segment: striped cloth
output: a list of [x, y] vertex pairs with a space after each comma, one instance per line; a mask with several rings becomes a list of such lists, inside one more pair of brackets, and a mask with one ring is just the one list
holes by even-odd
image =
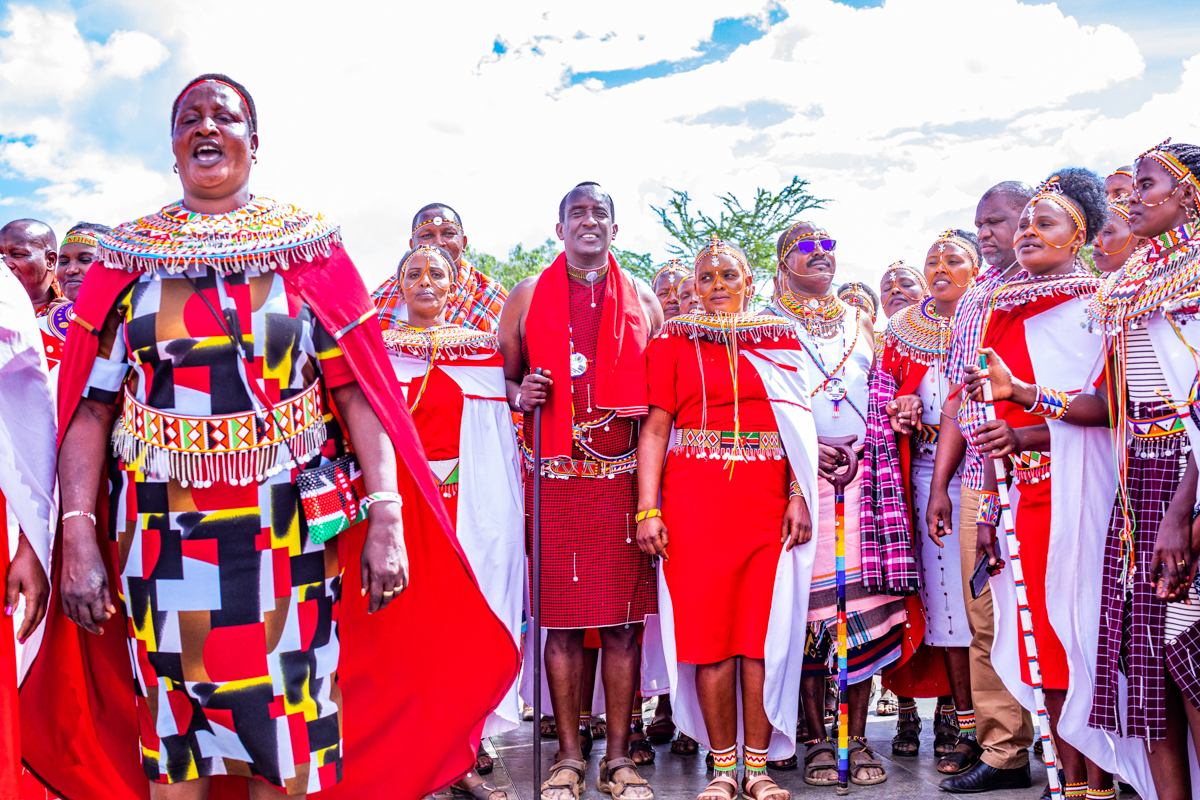
[[920, 570], [914, 553], [911, 517], [905, 501], [898, 446], [886, 412], [886, 404], [896, 396], [898, 388], [893, 378], [885, 370], [875, 369], [870, 375], [868, 391], [866, 444], [862, 461], [863, 489], [860, 513], [862, 586], [870, 593], [903, 596], [919, 593], [921, 586]]
[[[499, 281], [484, 274], [462, 259], [446, 307], [446, 323], [494, 333], [498, 332], [499, 316], [508, 292]], [[405, 321], [401, 309], [403, 305], [403, 295], [398, 275], [394, 273], [375, 290], [373, 297], [383, 330], [399, 327]]]
[[[1018, 269], [1007, 277], [1002, 277], [1002, 270], [993, 266], [980, 276], [974, 286], [961, 297], [956, 307], [947, 362], [947, 374], [951, 384], [963, 384], [966, 376], [965, 370], [968, 365], [977, 364], [978, 350], [982, 341], [986, 302], [991, 291], [1009, 282], [1030, 277], [1024, 269]], [[972, 440], [972, 431], [985, 421], [984, 404], [964, 398], [956, 420], [966, 439], [966, 453], [961, 473], [963, 486], [980, 492], [984, 489], [985, 459]]]
[[1160, 403], [1163, 398], [1157, 391], [1168, 386], [1157, 357], [1147, 327], [1142, 326], [1128, 330], [1126, 336], [1126, 377], [1129, 401], [1141, 403]]

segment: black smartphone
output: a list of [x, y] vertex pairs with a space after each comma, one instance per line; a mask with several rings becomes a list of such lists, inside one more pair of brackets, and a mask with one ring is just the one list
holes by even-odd
[[977, 563], [971, 577], [970, 586], [973, 599], [978, 599], [980, 595], [984, 590], [990, 577], [995, 573], [996, 568], [988, 564], [989, 557], [985, 552]]

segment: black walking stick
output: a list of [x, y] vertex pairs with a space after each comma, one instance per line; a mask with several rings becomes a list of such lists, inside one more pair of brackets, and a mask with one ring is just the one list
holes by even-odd
[[[541, 617], [541, 516], [540, 493], [542, 474], [541, 431], [542, 404], [538, 404], [534, 410], [533, 455], [534, 463], [532, 548], [532, 593], [533, 601], [532, 624], [534, 628], [533, 676], [534, 737], [533, 761], [534, 796], [540, 797], [541, 775], [541, 674], [542, 652]], [[536, 368], [533, 373], [541, 376], [543, 369]]]

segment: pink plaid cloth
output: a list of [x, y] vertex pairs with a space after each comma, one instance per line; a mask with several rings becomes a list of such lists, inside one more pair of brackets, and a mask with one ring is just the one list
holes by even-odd
[[877, 369], [871, 372], [868, 391], [866, 443], [862, 460], [863, 491], [860, 516], [862, 584], [870, 593], [897, 596], [918, 594], [921, 587], [920, 570], [914, 553], [911, 516], [905, 501], [898, 446], [886, 413], [886, 404], [895, 397], [898, 388], [893, 378], [885, 370]]
[[[500, 313], [507, 296], [507, 291], [500, 282], [480, 272], [463, 259], [446, 305], [446, 323], [497, 333]], [[398, 275], [393, 274], [372, 293], [383, 330], [399, 327], [403, 321], [401, 310], [403, 303], [403, 295]]]

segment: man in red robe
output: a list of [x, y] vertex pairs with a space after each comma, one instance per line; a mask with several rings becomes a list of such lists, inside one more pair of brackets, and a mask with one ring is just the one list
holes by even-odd
[[[639, 419], [648, 412], [645, 347], [663, 322], [661, 305], [651, 291], [622, 271], [609, 249], [617, 230], [613, 200], [597, 183], [580, 183], [561, 200], [556, 231], [566, 250], [540, 275], [523, 280], [512, 290], [500, 321], [500, 338], [510, 406], [525, 415], [523, 442], [528, 456], [533, 436], [533, 409], [542, 405], [544, 469], [535, 477], [531, 460], [526, 458], [526, 536], [540, 535], [542, 543], [541, 626], [548, 629], [544, 655], [561, 756], [541, 792], [544, 800], [569, 800], [572, 785], [581, 785], [584, 767], [578, 726], [584, 658], [584, 629], [600, 628], [608, 730], [606, 759], [601, 762], [600, 786], [623, 782], [626, 800], [649, 797], [651, 792], [628, 757], [629, 726], [639, 662], [638, 638], [644, 617], [657, 611], [656, 575], [652, 558], [641, 553], [636, 542], [636, 447]], [[541, 480], [541, 531], [532, 531], [533, 481]]]

